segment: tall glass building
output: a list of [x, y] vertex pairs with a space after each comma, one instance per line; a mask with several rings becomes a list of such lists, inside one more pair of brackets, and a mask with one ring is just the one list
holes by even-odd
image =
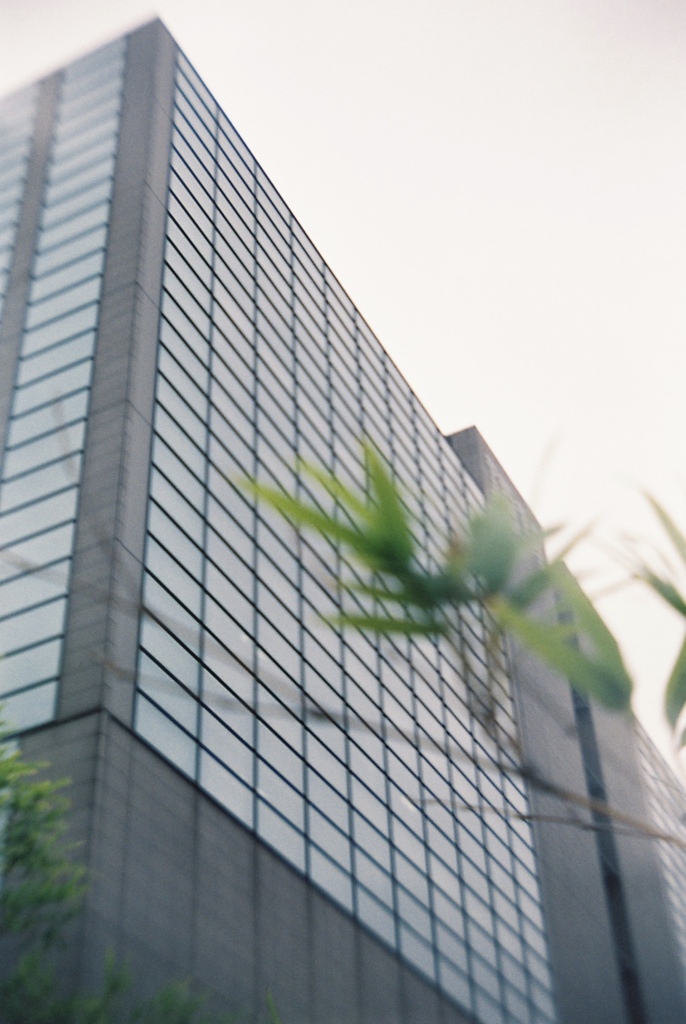
[[[191, 974], [221, 1005], [255, 1012], [267, 985], [287, 1022], [532, 1024], [683, 1021], [686, 1004], [669, 888], [655, 844], [622, 832], [587, 803], [590, 798], [647, 818], [629, 723], [602, 717], [517, 649], [502, 650], [495, 672], [483, 608], [463, 612], [459, 654], [437, 640], [378, 639], [321, 623], [338, 606], [330, 578], [345, 568], [338, 550], [289, 530], [239, 486], [245, 476], [321, 501], [298, 460], [322, 465], [346, 484], [365, 489], [360, 438], [370, 438], [402, 484], [427, 566], [435, 562], [448, 538], [493, 490], [504, 490], [524, 522], [531, 515], [474, 429], [444, 439], [213, 96], [160, 23], [154, 21], [0, 104], [0, 685], [5, 717], [29, 751], [73, 779], [74, 833], [83, 840], [92, 886], [64, 972], [75, 986], [96, 978], [107, 946], [144, 966], [140, 987]], [[560, 797], [562, 787], [583, 797], [572, 804]]]

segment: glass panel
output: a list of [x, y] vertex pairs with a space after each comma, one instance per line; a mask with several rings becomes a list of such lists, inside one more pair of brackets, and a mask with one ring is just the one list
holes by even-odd
[[57, 696], [57, 683], [52, 682], [16, 694], [7, 698], [3, 702], [3, 722], [8, 729], [24, 730], [44, 723], [54, 718]]
[[195, 771], [196, 750], [194, 740], [161, 711], [148, 701], [144, 696], [140, 694], [136, 707], [135, 727], [137, 732], [187, 775], [194, 777]]
[[59, 182], [49, 185], [46, 191], [45, 203], [51, 205], [67, 195], [80, 193], [81, 189], [85, 189], [95, 183], [111, 176], [114, 166], [112, 156], [106, 156], [105, 158], [88, 163], [81, 171]]
[[357, 886], [357, 909], [359, 918], [374, 934], [378, 935], [393, 948], [396, 943], [395, 921], [391, 911], [360, 886]]
[[[185, 685], [181, 685], [154, 660], [141, 651], [137, 677], [140, 690], [150, 696], [152, 700], [176, 722], [191, 733], [195, 733], [197, 729], [198, 705], [194, 692], [197, 688], [197, 663], [195, 667], [194, 676], [187, 680], [182, 680]], [[191, 693], [185, 686], [190, 684]]]
[[69, 575], [70, 561], [65, 560], [14, 578], [0, 585], [0, 609], [28, 607], [53, 598], [66, 592]]
[[164, 587], [174, 594], [175, 598], [187, 608], [194, 616], [199, 617], [201, 608], [201, 590], [199, 585], [153, 538], [149, 536], [146, 559], [146, 564], [150, 571]]
[[275, 849], [281, 856], [294, 865], [302, 872], [305, 866], [305, 845], [304, 836], [264, 802], [258, 800], [258, 832], [262, 839]]
[[55, 677], [58, 673], [62, 644], [61, 639], [56, 639], [33, 647], [25, 651], [12, 655], [7, 655], [0, 659], [0, 694], [5, 694], [38, 681]]
[[0, 516], [0, 545], [9, 544], [24, 537], [41, 532], [49, 527], [74, 518], [76, 509], [77, 493], [76, 487], [16, 511], [6, 513]]
[[86, 232], [106, 222], [109, 209], [109, 203], [102, 203], [81, 214], [41, 232], [38, 245], [39, 252], [43, 252], [71, 238]]
[[44, 378], [18, 389], [15, 393], [13, 408], [14, 415], [19, 415], [24, 412], [49, 402], [58, 402], [63, 394], [67, 394], [80, 388], [86, 386], [90, 383], [92, 361], [87, 359], [58, 373]]
[[330, 859], [315, 848], [310, 849], [310, 876], [313, 882], [318, 885], [334, 899], [350, 911], [352, 910], [352, 880], [349, 875]]
[[[7, 579], [45, 565], [53, 560], [64, 557], [71, 553], [73, 534], [73, 524], [70, 523], [45, 532], [31, 539], [0, 550], [0, 580]], [[46, 570], [47, 578], [52, 570]]]
[[70, 138], [82, 135], [94, 128], [109, 121], [111, 125], [118, 114], [120, 103], [119, 89], [115, 83], [108, 83], [105, 87], [85, 100], [80, 102], [68, 101], [67, 109], [63, 105], [62, 114], [59, 120], [55, 136], [56, 140], [63, 143]]
[[69, 157], [63, 157], [59, 163], [49, 168], [48, 176], [50, 183], [65, 182], [88, 166], [107, 158], [112, 158], [116, 150], [116, 136], [112, 135], [105, 138], [98, 143], [72, 153]]
[[63, 598], [27, 611], [23, 611], [4, 619], [0, 620], [0, 652], [4, 655], [7, 651], [17, 650], [62, 632], [66, 602]]
[[50, 323], [32, 330], [24, 335], [23, 354], [26, 355], [87, 330], [95, 328], [97, 323], [98, 307], [96, 303], [83, 309], [78, 310]]
[[31, 300], [34, 302], [100, 273], [104, 262], [104, 251], [97, 251], [33, 282], [31, 290]]
[[86, 305], [94, 301], [99, 297], [101, 280], [100, 276], [96, 276], [74, 285], [56, 294], [31, 305], [27, 311], [26, 325], [28, 329], [61, 316], [69, 311]]
[[118, 116], [111, 116], [101, 123], [97, 122], [93, 125], [84, 125], [82, 130], [56, 137], [52, 151], [52, 164], [58, 174], [62, 161], [69, 161], [75, 154], [84, 152], [88, 154], [91, 148], [97, 146], [100, 141], [112, 139], [118, 123]]
[[6, 478], [25, 472], [32, 468], [50, 461], [82, 447], [85, 431], [85, 422], [81, 421], [25, 444], [6, 453], [4, 469], [4, 474]]
[[20, 505], [69, 486], [78, 480], [81, 461], [80, 455], [73, 455], [35, 471], [23, 475], [10, 482], [4, 482], [0, 491], [0, 509], [4, 510]]
[[252, 789], [245, 784], [216, 760], [212, 755], [201, 752], [200, 761], [200, 783], [202, 787], [248, 827], [252, 829], [254, 820], [254, 799]]
[[36, 257], [34, 264], [34, 277], [38, 278], [42, 275], [50, 272], [54, 269], [79, 258], [84, 255], [104, 248], [107, 232], [106, 224], [86, 232]]
[[59, 399], [55, 402], [43, 406], [39, 409], [11, 420], [8, 431], [7, 446], [12, 447], [26, 440], [51, 431], [82, 418], [85, 416], [88, 402], [88, 393], [85, 389], [74, 394]]
[[107, 178], [79, 191], [74, 195], [66, 197], [44, 208], [42, 220], [43, 230], [109, 198], [112, 186], [111, 178]]
[[62, 344], [58, 344], [20, 361], [17, 382], [19, 386], [52, 373], [92, 355], [95, 338], [94, 332], [90, 331]]

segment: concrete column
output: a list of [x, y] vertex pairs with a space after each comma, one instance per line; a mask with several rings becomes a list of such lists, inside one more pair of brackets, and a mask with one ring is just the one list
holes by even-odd
[[65, 718], [104, 706], [126, 724], [131, 723], [146, 514], [167, 191], [176, 45], [160, 21], [153, 21], [129, 36], [119, 138], [101, 302], [75, 549], [58, 717]]

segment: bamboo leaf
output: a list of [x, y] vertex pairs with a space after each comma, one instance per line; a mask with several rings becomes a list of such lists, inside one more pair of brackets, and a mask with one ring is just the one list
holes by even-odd
[[663, 507], [653, 498], [649, 494], [645, 494], [646, 499], [650, 504], [681, 558], [686, 565], [686, 538]]
[[377, 584], [367, 583], [356, 583], [344, 583], [343, 586], [346, 592], [364, 595], [375, 600], [396, 602], [394, 603], [410, 604], [414, 603], [412, 597], [403, 589], [394, 589], [381, 583]]
[[665, 714], [670, 724], [674, 730], [680, 714], [686, 704], [686, 638], [680, 650], [668, 682], [665, 694]]
[[[475, 598], [474, 592], [460, 572], [455, 570], [450, 564], [445, 570], [434, 573], [423, 573], [416, 576], [415, 590], [421, 589], [423, 597], [418, 603], [426, 607], [433, 606], [437, 607], [447, 604], [457, 605], [472, 602]], [[407, 583], [408, 590], [411, 584]]]
[[630, 705], [631, 684], [625, 671], [617, 672], [602, 659], [589, 658], [573, 645], [574, 627], [549, 624], [532, 619], [502, 599], [496, 599], [493, 609], [501, 626], [520, 641], [524, 647], [554, 669], [564, 675], [575, 689], [613, 710], [624, 710]]
[[[595, 700], [604, 707], [621, 712], [630, 706], [632, 683], [619, 654], [615, 641], [586, 595], [576, 583], [579, 596], [570, 585], [566, 596], [568, 608], [573, 606], [572, 621], [567, 625], [541, 623], [500, 597], [490, 605], [502, 627], [518, 639], [525, 648], [568, 679], [571, 686]], [[580, 634], [591, 648], [590, 654], [575, 643], [575, 637]]]
[[638, 577], [646, 583], [675, 610], [683, 617], [686, 618], [686, 601], [671, 582], [658, 576], [648, 569], [644, 567], [638, 572]]
[[409, 527], [408, 516], [402, 502], [397, 488], [380, 457], [371, 444], [367, 443], [364, 448], [367, 471], [375, 503], [371, 508], [369, 518], [370, 524], [367, 536], [370, 542], [370, 551], [375, 553], [379, 570], [396, 574], [408, 571], [415, 552], [414, 540]]
[[252, 492], [257, 497], [265, 501], [273, 508], [297, 524], [307, 526], [328, 539], [347, 544], [355, 550], [365, 546], [365, 538], [359, 531], [342, 523], [312, 506], [277, 489], [264, 486], [249, 480], [242, 482], [244, 487]]
[[582, 541], [586, 539], [592, 531], [594, 525], [591, 524], [581, 529], [576, 533], [565, 543], [563, 547], [556, 555], [554, 559], [555, 562], [563, 562], [568, 556]]
[[364, 631], [374, 632], [382, 634], [392, 634], [438, 636], [443, 634], [446, 630], [445, 625], [437, 620], [420, 622], [407, 618], [395, 618], [365, 614], [353, 615], [342, 614], [344, 615], [329, 618], [325, 620], [336, 627], [349, 627]]
[[503, 496], [497, 495], [489, 501], [482, 512], [472, 518], [465, 544], [465, 568], [478, 579], [486, 594], [500, 593], [510, 579], [518, 554], [518, 541], [508, 504]]
[[369, 519], [369, 507], [365, 501], [342, 483], [333, 475], [324, 470], [305, 462], [300, 462], [299, 466], [302, 471], [320, 484], [332, 498], [348, 508], [358, 517], [365, 520]]
[[276, 1006], [276, 1004], [269, 990], [267, 988], [266, 995], [266, 1000], [269, 1013], [270, 1024], [280, 1024], [280, 1018]]
[[535, 570], [517, 584], [506, 589], [505, 595], [509, 603], [522, 610], [530, 607], [551, 585], [549, 565]]
[[[625, 667], [617, 642], [592, 603], [575, 578], [562, 563], [552, 563], [550, 571], [564, 608], [570, 615], [581, 641], [583, 656], [597, 671], [597, 682], [600, 687], [607, 686], [607, 692], [592, 695], [607, 707], [629, 707], [632, 690], [632, 681]], [[590, 653], [586, 653], [585, 647], [590, 647]]]

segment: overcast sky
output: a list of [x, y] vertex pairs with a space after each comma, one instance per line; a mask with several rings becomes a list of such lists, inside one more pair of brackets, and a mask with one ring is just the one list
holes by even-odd
[[[184, 49], [443, 431], [476, 424], [543, 523], [600, 521], [602, 536], [658, 536], [637, 492], [643, 487], [658, 496], [686, 527], [686, 140], [686, 6], [681, 0], [214, 0], [117, 0], [0, 0], [0, 94], [7, 93], [158, 13]], [[682, 626], [633, 590], [601, 604], [641, 684], [636, 707], [654, 736], [660, 737], [659, 696]], [[584, 563], [598, 563], [603, 555], [591, 551]]]

